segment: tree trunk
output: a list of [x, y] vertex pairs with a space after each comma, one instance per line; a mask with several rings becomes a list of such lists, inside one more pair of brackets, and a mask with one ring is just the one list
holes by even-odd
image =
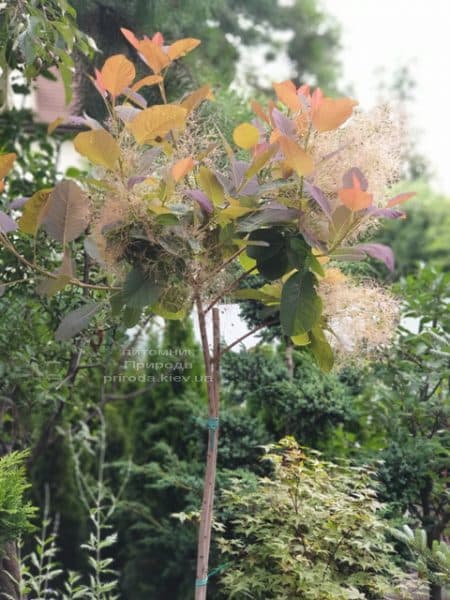
[[432, 584], [430, 585], [430, 589], [429, 596], [430, 600], [442, 600], [442, 587], [436, 584]]
[[11, 598], [14, 600], [20, 600], [20, 591], [19, 587], [20, 573], [20, 568], [17, 550], [16, 542], [8, 542], [4, 545], [2, 557], [0, 560], [0, 598]]
[[218, 308], [213, 308], [213, 354], [211, 358], [208, 342], [205, 318], [205, 314], [198, 298], [197, 307], [207, 380], [208, 400], [208, 445], [202, 505], [200, 519], [198, 541], [196, 578], [195, 587], [195, 600], [206, 600], [207, 592], [209, 557], [212, 527], [218, 444], [219, 407], [220, 399], [220, 331], [219, 312]]

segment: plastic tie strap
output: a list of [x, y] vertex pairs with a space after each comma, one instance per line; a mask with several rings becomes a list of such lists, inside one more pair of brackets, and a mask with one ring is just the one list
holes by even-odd
[[208, 575], [205, 578], [201, 579], [197, 579], [195, 583], [195, 587], [202, 587], [207, 585], [210, 577], [211, 577], [219, 573], [225, 569], [232, 563], [229, 562], [225, 562], [227, 563], [223, 563], [216, 568], [210, 571]]
[[207, 424], [208, 430], [213, 433], [210, 437], [210, 450], [214, 449], [215, 443], [215, 433], [218, 429], [219, 425], [219, 417], [209, 417], [207, 421]]

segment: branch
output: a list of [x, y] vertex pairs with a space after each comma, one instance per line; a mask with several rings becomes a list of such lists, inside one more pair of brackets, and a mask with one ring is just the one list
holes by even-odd
[[[58, 275], [50, 272], [36, 264], [29, 261], [17, 251], [4, 234], [0, 233], [0, 240], [3, 244], [19, 261], [30, 269], [52, 279], [57, 279]], [[68, 280], [68, 284], [77, 286], [82, 288], [109, 291], [115, 291], [121, 289], [117, 287], [85, 283], [75, 278]]]
[[243, 273], [235, 280], [228, 286], [218, 295], [214, 298], [205, 310], [205, 314], [214, 307], [216, 303], [220, 301], [226, 294], [234, 289], [243, 279], [257, 268], [255, 265]]
[[279, 319], [273, 319], [262, 323], [257, 326], [233, 342], [222, 350], [221, 355], [231, 350], [234, 346], [238, 344], [248, 337], [260, 330], [266, 327], [279, 323]]

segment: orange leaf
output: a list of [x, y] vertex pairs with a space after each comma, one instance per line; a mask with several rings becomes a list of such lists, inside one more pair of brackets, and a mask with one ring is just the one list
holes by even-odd
[[133, 32], [125, 28], [121, 28], [120, 30], [129, 43], [135, 48], [138, 49], [140, 41], [138, 39]]
[[131, 88], [133, 92], [136, 92], [145, 86], [152, 86], [160, 83], [164, 80], [161, 76], [157, 75], [151, 75], [145, 77], [139, 81], [134, 84]]
[[163, 46], [164, 42], [164, 38], [161, 32], [157, 32], [153, 35], [152, 39], [153, 43], [154, 43], [159, 46]]
[[183, 177], [189, 173], [194, 167], [194, 161], [192, 157], [189, 157], [182, 159], [175, 164], [171, 169], [171, 173], [175, 181], [177, 182]]
[[264, 121], [270, 125], [270, 121], [269, 117], [262, 107], [258, 102], [253, 100], [251, 103], [251, 107], [254, 112], [260, 119]]
[[195, 49], [201, 42], [200, 40], [193, 38], [186, 38], [177, 41], [170, 45], [167, 52], [168, 55], [171, 60], [175, 60], [185, 55]]
[[159, 46], [149, 39], [140, 40], [137, 50], [143, 57], [145, 61], [155, 74], [159, 74], [162, 70], [170, 64], [171, 60], [168, 55], [164, 53], [160, 46]]
[[131, 130], [138, 144], [152, 143], [156, 140], [165, 136], [170, 130], [182, 128], [185, 124], [187, 113], [186, 108], [176, 105], [155, 105], [142, 111], [133, 119], [128, 124], [129, 129]]
[[314, 163], [312, 157], [301, 148], [298, 145], [294, 140], [286, 136], [281, 136], [278, 141], [285, 158], [286, 165], [293, 170], [300, 176], [304, 176], [310, 174], [314, 169]]
[[278, 99], [293, 112], [298, 112], [302, 106], [300, 100], [297, 95], [297, 92], [295, 86], [292, 81], [288, 80], [280, 83], [274, 83], [273, 86], [277, 95]]
[[344, 98], [336, 99], [324, 97], [317, 103], [318, 105], [314, 110], [313, 108], [312, 120], [315, 127], [319, 132], [323, 132], [333, 130], [337, 128], [345, 122], [352, 114], [353, 108], [359, 103], [351, 98]]
[[0, 179], [3, 179], [8, 173], [11, 169], [15, 160], [16, 160], [17, 156], [15, 153], [10, 153], [6, 154], [0, 155]]
[[388, 201], [386, 206], [389, 207], [395, 206], [404, 202], [408, 200], [412, 197], [416, 195], [416, 193], [414, 192], [410, 192], [408, 193], [402, 193], [392, 198]]
[[258, 129], [253, 125], [249, 123], [243, 123], [236, 127], [233, 132], [233, 139], [236, 144], [240, 147], [244, 149], [250, 149], [254, 147], [258, 142], [260, 137], [260, 133]]
[[187, 97], [182, 100], [181, 105], [183, 107], [188, 111], [188, 114], [194, 110], [203, 100], [215, 100], [211, 89], [209, 85], [205, 85], [190, 93]]
[[373, 195], [361, 189], [361, 185], [359, 180], [355, 174], [352, 175], [353, 187], [351, 188], [342, 188], [338, 193], [340, 199], [343, 205], [353, 211], [361, 210], [367, 208], [373, 204]]
[[125, 89], [130, 86], [134, 79], [136, 74], [135, 68], [132, 62], [127, 59], [124, 55], [118, 54], [110, 57], [106, 60], [101, 70], [101, 76], [102, 84], [113, 97], [120, 95]]

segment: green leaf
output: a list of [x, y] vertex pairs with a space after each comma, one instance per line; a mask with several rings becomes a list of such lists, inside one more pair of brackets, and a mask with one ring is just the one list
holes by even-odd
[[312, 328], [309, 334], [311, 340], [310, 349], [318, 364], [321, 370], [327, 373], [331, 371], [334, 363], [334, 358], [332, 349], [326, 338], [326, 337], [322, 328], [318, 326]]
[[322, 309], [322, 302], [315, 289], [315, 278], [313, 274], [309, 272], [305, 273], [295, 272], [284, 284], [281, 297], [280, 314], [281, 325], [284, 333], [289, 336], [295, 336], [310, 331], [315, 324], [319, 321]]
[[135, 309], [141, 309], [157, 302], [160, 294], [160, 288], [155, 282], [150, 280], [140, 268], [135, 267], [127, 275], [122, 293], [123, 300], [127, 307]]
[[55, 339], [58, 341], [66, 341], [73, 337], [89, 325], [90, 322], [93, 317], [100, 309], [102, 305], [95, 303], [90, 303], [84, 305], [65, 316], [60, 323], [55, 333]]
[[252, 232], [249, 237], [249, 242], [256, 242], [262, 244], [252, 245], [250, 244], [247, 249], [247, 255], [256, 260], [258, 270], [267, 280], [274, 280], [283, 276], [286, 272], [288, 268], [288, 258], [285, 240], [280, 232], [273, 228], [271, 229], [262, 229]]
[[288, 242], [287, 253], [289, 261], [290, 266], [300, 271], [307, 269], [308, 260], [311, 250], [309, 246], [306, 242], [301, 234], [297, 234], [289, 238]]

